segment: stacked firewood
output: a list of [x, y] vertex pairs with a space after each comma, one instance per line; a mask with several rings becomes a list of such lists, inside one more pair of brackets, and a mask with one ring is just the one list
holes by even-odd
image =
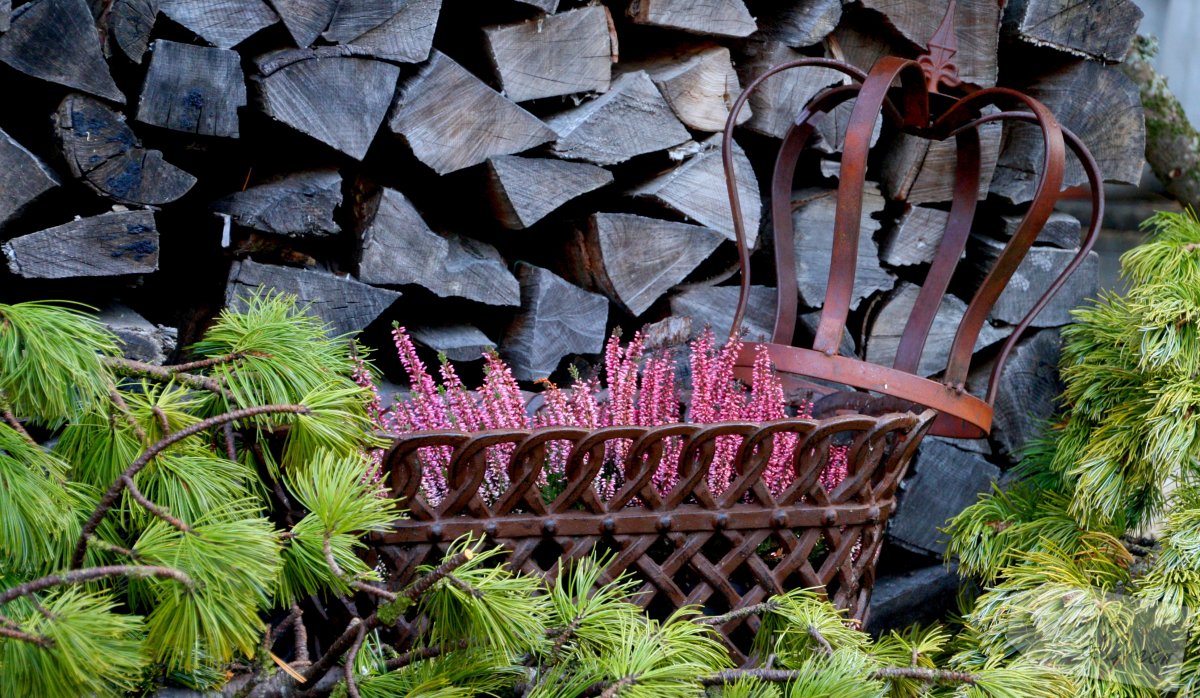
[[[117, 299], [159, 324], [178, 330], [181, 347], [224, 305], [249, 288], [267, 286], [297, 294], [339, 332], [360, 331], [378, 346], [395, 320], [429, 349], [465, 361], [495, 346], [522, 381], [562, 377], [571, 364], [587, 368], [612, 330], [651, 327], [660, 344], [679, 344], [708, 326], [726, 333], [736, 304], [736, 257], [718, 135], [741, 86], [772, 65], [804, 56], [833, 56], [867, 69], [882, 55], [917, 56], [942, 19], [948, 0], [229, 0], [18, 0], [0, 0], [0, 76], [8, 96], [0, 112], [0, 239], [7, 262], [0, 274], [0, 300], [58, 296], [106, 306]], [[1109, 181], [1135, 182], [1141, 173], [1144, 132], [1137, 87], [1118, 70], [1141, 14], [1126, 0], [959, 0], [955, 62], [968, 84], [1016, 86], [1046, 103], [1090, 147]], [[945, 224], [953, 185], [954, 145], [921, 140], [881, 123], [864, 204], [855, 297], [843, 351], [888, 364]], [[1036, 322], [1005, 371], [993, 439], [977, 443], [930, 442], [917, 477], [959, 480], [969, 502], [1050, 413], [1056, 391], [1057, 327], [1071, 321], [1067, 311], [1095, 292], [1096, 264], [1092, 257]], [[920, 370], [936, 375], [970, 295], [1013, 230], [1036, 182], [1041, 143], [1031, 126], [984, 127], [981, 211], [951, 295], [943, 299]], [[769, 332], [774, 312], [773, 246], [765, 190], [781, 135], [807, 100], [842, 77], [816, 68], [772, 77], [742, 113], [733, 154], [754, 255], [754, 294], [746, 328], [751, 339]], [[847, 103], [827, 120], [797, 173], [794, 199], [802, 327], [814, 325], [826, 281]], [[976, 391], [983, 388], [992, 354], [1080, 245], [1081, 221], [1057, 213], [996, 305], [978, 343]], [[921, 520], [897, 525], [897, 537], [915, 549], [938, 552], [932, 521], [960, 503], [938, 486], [935, 505], [910, 507]], [[1066, 184], [1083, 184], [1083, 169], [1071, 163]]]

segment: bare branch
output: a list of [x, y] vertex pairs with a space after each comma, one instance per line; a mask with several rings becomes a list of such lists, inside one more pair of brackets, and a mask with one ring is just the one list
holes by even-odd
[[323, 553], [328, 566], [334, 575], [352, 588], [363, 592], [381, 597], [388, 601], [393, 601], [397, 598], [396, 594], [352, 578], [341, 569], [333, 555], [331, 545], [331, 535], [328, 531], [324, 534], [323, 547]]
[[215, 380], [204, 376], [178, 371], [172, 371], [164, 367], [120, 357], [103, 357], [103, 363], [118, 374], [127, 376], [142, 377], [161, 382], [169, 382], [173, 381], [192, 388], [206, 390], [232, 399], [233, 395]]
[[469, 640], [463, 639], [455, 643], [413, 649], [386, 661], [385, 666], [386, 671], [393, 671], [404, 667], [416, 662], [436, 658], [450, 652], [466, 649], [469, 645]]
[[354, 640], [346, 655], [346, 660], [343, 669], [347, 687], [347, 693], [350, 698], [361, 698], [357, 685], [355, 675], [355, 661], [358, 653], [364, 641], [366, 632], [364, 624], [360, 622], [357, 625], [357, 632]]
[[141, 506], [155, 516], [171, 525], [182, 532], [188, 533], [192, 530], [186, 523], [170, 514], [166, 508], [159, 506], [148, 499], [138, 488], [132, 478], [123, 476], [124, 486], [134, 500]]
[[174, 579], [190, 589], [194, 586], [194, 581], [182, 571], [172, 568], [157, 566], [124, 565], [126, 566], [104, 566], [87, 568], [43, 577], [12, 587], [0, 593], [0, 606], [20, 597], [28, 596], [42, 590], [58, 586], [83, 583], [114, 576]]
[[769, 612], [776, 610], [782, 603], [779, 599], [773, 598], [766, 601], [731, 611], [722, 615], [698, 617], [693, 621], [699, 624], [719, 627], [733, 621], [742, 619], [751, 616]]

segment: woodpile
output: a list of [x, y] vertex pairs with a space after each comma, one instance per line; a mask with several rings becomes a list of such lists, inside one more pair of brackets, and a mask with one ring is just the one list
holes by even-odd
[[[383, 347], [392, 321], [404, 323], [424, 346], [461, 361], [493, 346], [512, 363], [519, 380], [564, 379], [569, 365], [588, 371], [610, 331], [648, 326], [676, 342], [709, 326], [726, 332], [736, 297], [736, 259], [718, 135], [741, 87], [771, 65], [805, 56], [837, 57], [867, 69], [883, 54], [916, 57], [941, 20], [948, 0], [489, 0], [110, 0], [17, 0], [0, 25], [0, 75], [11, 98], [0, 114], [0, 302], [40, 296], [73, 299], [104, 307], [121, 302], [156, 325], [176, 329], [183, 348], [222, 306], [259, 285], [295, 293], [339, 332], [365, 331], [365, 342]], [[957, 64], [965, 81], [984, 87], [1003, 82], [1040, 98], [1089, 146], [1110, 181], [1135, 183], [1142, 169], [1144, 131], [1137, 87], [1118, 69], [1141, 16], [1131, 0], [959, 0]], [[941, 235], [953, 187], [954, 146], [921, 140], [880, 123], [864, 202], [855, 299], [842, 351], [888, 362]], [[1027, 125], [992, 125], [980, 131], [984, 166], [980, 210], [965, 260], [939, 309], [921, 371], [936, 375], [964, 307], [1029, 201], [1041, 155], [1038, 134]], [[774, 76], [748, 104], [735, 135], [734, 158], [755, 256], [748, 336], [768, 334], [775, 314], [773, 240], [765, 195], [779, 138], [807, 100], [843, 76], [819, 69]], [[1052, 405], [1056, 328], [1070, 320], [1066, 311], [1096, 292], [1093, 258], [1039, 318], [1004, 375], [993, 442], [936, 446], [956, 458], [1004, 466]], [[835, 111], [797, 171], [794, 202], [802, 328], [813, 329], [823, 297], [847, 104]], [[992, 313], [979, 341], [972, 390], [980, 391], [995, 350], [1080, 244], [1080, 221], [1056, 213]], [[1066, 184], [1081, 185], [1084, 173], [1072, 162]], [[902, 521], [898, 531], [927, 529]]]

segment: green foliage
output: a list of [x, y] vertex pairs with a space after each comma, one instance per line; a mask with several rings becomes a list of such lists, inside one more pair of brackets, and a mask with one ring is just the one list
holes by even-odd
[[59, 540], [67, 535], [72, 501], [64, 486], [67, 467], [63, 462], [26, 441], [16, 430], [0, 422], [0, 513], [0, 571], [19, 572], [39, 568], [55, 555]]

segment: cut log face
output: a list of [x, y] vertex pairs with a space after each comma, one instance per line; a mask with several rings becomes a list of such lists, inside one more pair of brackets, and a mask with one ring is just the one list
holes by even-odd
[[85, 95], [73, 94], [63, 100], [54, 118], [56, 134], [62, 154], [73, 177], [79, 178], [96, 193], [118, 203], [140, 205], [162, 205], [178, 199], [188, 192], [197, 180], [194, 176], [164, 161], [160, 151], [144, 149], [125, 121], [124, 116], [110, 109], [99, 101]]
[[[832, 257], [834, 220], [837, 206], [837, 190], [804, 190], [793, 197], [798, 207], [794, 209], [793, 218], [795, 237], [796, 270], [798, 287], [801, 302], [811, 308], [822, 308], [828, 282], [829, 266]], [[883, 211], [885, 201], [878, 193], [869, 187], [864, 194], [861, 215], [857, 265], [850, 309], [856, 309], [862, 300], [873, 293], [891, 289], [895, 283], [895, 277], [879, 265], [879, 249], [872, 236], [880, 229], [882, 223], [874, 217]]]
[[85, 92], [121, 104], [125, 103], [125, 97], [113, 80], [97, 39], [95, 23], [85, 0], [35, 0], [12, 10], [10, 28], [0, 35], [0, 61], [21, 72], [36, 78]]
[[[1036, 244], [1042, 244], [1065, 249], [1078, 249], [1081, 244], [1082, 225], [1079, 220], [1068, 214], [1056, 211], [1052, 213], [1036, 239]], [[1023, 216], [1002, 216], [998, 218], [990, 217], [984, 220], [982, 230], [991, 236], [1006, 240], [1016, 233], [1023, 219]]]
[[769, 40], [776, 41], [795, 48], [800, 48], [818, 44], [835, 29], [842, 15], [842, 0], [804, 0], [780, 3], [773, 0], [767, 0], [761, 6], [752, 8], [756, 13], [760, 35]]
[[275, 181], [251, 187], [219, 200], [212, 205], [212, 211], [229, 215], [237, 225], [273, 234], [291, 236], [326, 236], [338, 233], [340, 228], [334, 219], [334, 211], [342, 203], [342, 177], [336, 169], [327, 169], [289, 175]]
[[374, 210], [363, 217], [369, 221], [361, 236], [359, 278], [367, 283], [393, 285], [417, 284], [442, 297], [461, 297], [489, 305], [516, 306], [521, 302], [517, 279], [507, 270], [507, 264], [495, 248], [481, 241], [454, 235], [442, 235], [429, 229], [409, 200], [396, 190], [383, 189], [372, 204]]
[[398, 291], [372, 287], [346, 276], [339, 276], [328, 272], [262, 264], [248, 259], [232, 264], [226, 288], [226, 306], [236, 310], [245, 309], [247, 297], [262, 289], [271, 289], [296, 296], [302, 306], [306, 306], [307, 312], [325, 322], [331, 335], [336, 336], [360, 331], [391, 306], [401, 295]]
[[109, 30], [115, 42], [125, 56], [135, 63], [141, 64], [145, 53], [149, 46], [151, 34], [159, 9], [159, 0], [114, 0], [109, 11]]
[[[645, 70], [680, 121], [692, 129], [709, 132], [722, 132], [732, 104], [741, 91], [738, 76], [733, 67], [729, 49], [723, 46], [706, 45], [699, 47], [691, 47], [679, 53], [650, 60], [627, 64], [628, 71]], [[738, 118], [738, 123], [742, 124], [752, 116], [752, 107], [744, 106]]]
[[1131, 0], [1093, 0], [1089, 2], [1077, 2], [1073, 0], [1012, 0], [1006, 10], [1005, 31], [1034, 46], [1048, 47], [1080, 57], [1111, 63], [1121, 62], [1128, 52], [1143, 16], [1142, 10]]
[[[1096, 160], [1105, 181], [1136, 184], [1140, 179], [1143, 168], [1145, 148], [1145, 128], [1138, 86], [1117, 69], [1090, 61], [1070, 60], [1061, 66], [1048, 71], [1032, 83], [1019, 88], [1046, 104], [1058, 121], [1081, 139]], [[1042, 136], [1034, 126], [1022, 124], [1005, 125], [1004, 146], [992, 182], [992, 191], [1015, 204], [1032, 200], [1042, 162]], [[1084, 184], [1087, 176], [1074, 157], [1068, 156], [1064, 187]]]
[[43, 162], [6, 133], [0, 130], [0, 230], [4, 229], [5, 224], [21, 215], [28, 206], [50, 190], [60, 185], [59, 177]]
[[[955, 18], [955, 31], [959, 46], [953, 58], [963, 81], [982, 87], [990, 87], [996, 84], [998, 73], [997, 61], [1002, 10], [1003, 4], [992, 0], [958, 0]], [[945, 16], [950, 0], [861, 0], [864, 6], [882, 13], [896, 30], [918, 48], [925, 47]]]
[[393, 17], [413, 0], [338, 0], [336, 9], [323, 36], [329, 42], [348, 43], [369, 31], [381, 25]]
[[[820, 137], [815, 140], [813, 146], [817, 151], [829, 154], [841, 153], [844, 149], [845, 137], [856, 99], [852, 99], [837, 106], [818, 123], [815, 133]], [[872, 148], [877, 144], [882, 132], [883, 117], [881, 113], [876, 119], [870, 142]]]
[[610, 91], [598, 98], [550, 118], [546, 122], [559, 136], [553, 147], [554, 154], [567, 159], [582, 160], [601, 165], [614, 165], [641, 154], [668, 149], [691, 139], [688, 131], [676, 117], [644, 70], [623, 75], [612, 83]]
[[308, 48], [329, 24], [339, 3], [338, 0], [270, 0], [271, 4], [299, 48]]
[[238, 108], [246, 105], [246, 89], [239, 55], [231, 50], [196, 46], [158, 39], [154, 44], [149, 68], [144, 81], [136, 119], [141, 122], [175, 130], [209, 136], [239, 137]]
[[435, 50], [427, 64], [405, 84], [388, 121], [389, 129], [404, 139], [418, 159], [440, 175], [482, 163], [490, 157], [521, 152], [555, 139], [555, 133], [537, 118], [492, 89], [447, 56]]
[[161, 11], [169, 18], [190, 30], [215, 47], [229, 49], [261, 30], [279, 21], [279, 15], [263, 0], [159, 0]]
[[27, 279], [48, 279], [145, 274], [158, 270], [159, 237], [152, 212], [140, 210], [108, 213], [80, 219], [58, 226], [12, 239], [1, 247], [12, 273]]
[[709, 2], [697, 2], [693, 0], [632, 0], [628, 12], [635, 23], [666, 27], [701, 34], [735, 37], [747, 37], [757, 29], [757, 25], [742, 0], [713, 0]]
[[[1011, 325], [1019, 323], [1050, 285], [1062, 272], [1078, 251], [1044, 247], [1034, 247], [1029, 250], [995, 303], [989, 315], [993, 321]], [[1032, 327], [1056, 327], [1072, 323], [1071, 310], [1080, 306], [1086, 299], [1095, 297], [1098, 287], [1098, 254], [1091, 251], [1080, 266], [1049, 303], [1032, 321]], [[994, 265], [1005, 244], [985, 237], [973, 236], [968, 247], [968, 261], [973, 267], [970, 277], [981, 280]]]
[[604, 92], [609, 88], [614, 54], [608, 9], [603, 6], [592, 6], [513, 24], [484, 28], [488, 54], [496, 71], [503, 94], [514, 101], [520, 101], [585, 92]]
[[[691, 339], [699, 336], [707, 326], [718, 337], [728, 337], [738, 301], [740, 289], [736, 286], [709, 286], [689, 289], [671, 296], [670, 305], [672, 315], [691, 319]], [[776, 289], [764, 286], [752, 286], [743, 326], [745, 339], [749, 341], [769, 341], [774, 329], [777, 296]]]
[[545, 378], [555, 371], [563, 358], [573, 354], [597, 354], [603, 350], [608, 316], [608, 302], [603, 296], [582, 290], [547, 270], [520, 262], [517, 269], [521, 292], [521, 308], [506, 331], [500, 352], [508, 363], [517, 379], [530, 381]]
[[494, 350], [496, 345], [479, 329], [471, 325], [443, 325], [408, 328], [409, 334], [417, 343], [437, 352], [452, 361], [462, 362], [481, 359], [485, 353]]
[[429, 57], [443, 0], [408, 0], [389, 19], [346, 42], [346, 46], [363, 50], [374, 57], [391, 61], [413, 63], [425, 61]]
[[313, 51], [297, 50], [265, 57], [258, 62], [262, 76], [256, 76], [260, 90], [260, 108], [267, 114], [357, 160], [365, 156], [389, 108], [400, 72], [397, 66], [370, 58], [348, 57], [318, 57]]
[[499, 156], [488, 159], [489, 185], [492, 205], [498, 220], [507, 228], [515, 230], [527, 228], [570, 200], [611, 183], [614, 175], [603, 168], [585, 163], [576, 163], [547, 158], [530, 158], [514, 156]]
[[[677, 167], [637, 187], [631, 192], [633, 196], [652, 200], [710, 229], [718, 231], [729, 240], [736, 241], [732, 214], [725, 183], [720, 136], [714, 135], [701, 144], [702, 150], [688, 158]], [[758, 184], [751, 164], [742, 148], [734, 141], [734, 165], [747, 241], [752, 247], [756, 245], [762, 207]]]
[[[1056, 413], [1059, 398], [1065, 389], [1058, 369], [1062, 346], [1062, 340], [1058, 329], [1046, 329], [1021, 339], [1010, 354], [999, 379], [990, 438], [998, 447], [999, 453], [1016, 461], [1027, 444], [1042, 435], [1047, 421]], [[982, 395], [986, 390], [995, 362], [988, 362], [972, 371], [969, 381], [970, 392]]]
[[885, 237], [880, 249], [881, 260], [886, 264], [893, 266], [911, 266], [931, 263], [941, 242], [949, 216], [948, 212], [923, 206], [917, 206], [911, 208]]
[[[884, 157], [880, 174], [884, 193], [889, 198], [915, 204], [952, 201], [954, 192], [957, 150], [954, 140], [934, 141], [901, 132]], [[1004, 126], [997, 121], [980, 127], [980, 182], [978, 200], [986, 198], [991, 187], [999, 156]]]
[[[827, 68], [804, 68], [785, 71], [769, 78], [756, 89], [748, 101], [754, 115], [746, 123], [746, 127], [759, 133], [776, 138], [782, 138], [805, 104], [826, 88], [843, 83], [846, 77], [841, 73]], [[763, 72], [779, 64], [808, 57], [781, 43], [772, 41], [762, 42], [749, 41], [743, 46], [744, 55], [742, 60], [738, 62], [737, 69], [743, 83], [747, 84]]]
[[11, 0], [0, 0], [0, 32], [6, 31], [10, 28], [11, 18]]
[[570, 250], [582, 257], [573, 264], [578, 280], [602, 291], [634, 316], [641, 315], [659, 298], [684, 279], [720, 245], [724, 238], [720, 233], [704, 227], [650, 218], [630, 214], [596, 213], [590, 219], [582, 248]]

